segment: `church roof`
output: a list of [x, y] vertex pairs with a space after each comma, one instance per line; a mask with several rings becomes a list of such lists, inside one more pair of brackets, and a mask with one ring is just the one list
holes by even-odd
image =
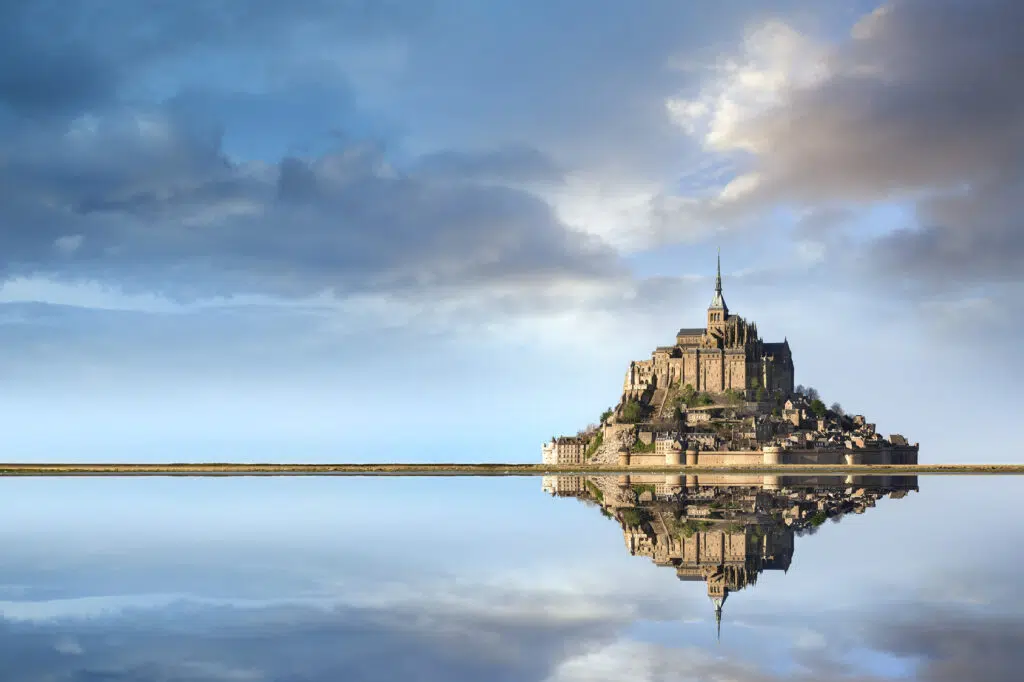
[[703, 328], [682, 328], [677, 332], [677, 336], [685, 335], [686, 336], [703, 335], [707, 329]]
[[784, 353], [787, 348], [787, 344], [784, 342], [773, 342], [769, 343], [765, 342], [767, 343], [763, 343], [763, 348], [766, 353], [771, 354], [780, 353]]

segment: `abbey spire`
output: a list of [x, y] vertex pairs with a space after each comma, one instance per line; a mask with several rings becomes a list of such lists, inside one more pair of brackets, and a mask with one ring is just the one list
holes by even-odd
[[720, 257], [720, 246], [717, 253], [717, 263], [716, 286], [716, 293], [720, 296], [722, 292], [721, 276]]
[[[720, 248], [718, 254], [716, 281], [715, 282], [715, 293], [712, 301], [709, 307], [709, 309], [728, 311], [722, 292], [722, 286], [720, 260]], [[725, 320], [726, 315], [721, 318], [716, 318]]]

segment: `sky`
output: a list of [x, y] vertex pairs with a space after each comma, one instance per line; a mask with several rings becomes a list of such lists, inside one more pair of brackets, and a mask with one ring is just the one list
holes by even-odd
[[725, 298], [733, 311], [755, 321], [767, 341], [789, 340], [799, 382], [921, 445], [922, 462], [1020, 461], [1009, 430], [1020, 409], [1024, 236], [1021, 227], [1024, 133], [1020, 2], [1004, 0], [803, 3], [562, 0], [519, 2], [317, 0], [226, 2], [0, 0], [0, 374], [9, 460], [229, 461], [536, 461], [543, 440], [584, 427], [618, 399], [627, 364], [670, 340], [678, 327], [699, 325], [712, 295], [716, 249], [721, 248]]

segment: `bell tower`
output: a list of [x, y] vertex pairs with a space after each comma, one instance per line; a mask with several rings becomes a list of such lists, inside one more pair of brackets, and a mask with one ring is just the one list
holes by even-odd
[[724, 332], [725, 323], [728, 317], [728, 309], [722, 294], [722, 286], [720, 260], [720, 250], [719, 248], [715, 289], [715, 293], [711, 303], [708, 308], [707, 313], [707, 324], [708, 334], [722, 339]]

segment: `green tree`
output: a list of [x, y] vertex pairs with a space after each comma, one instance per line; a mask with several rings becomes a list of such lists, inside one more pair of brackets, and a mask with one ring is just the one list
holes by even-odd
[[708, 406], [714, 404], [714, 400], [710, 394], [703, 392], [697, 396], [696, 401], [698, 405], [704, 406]]
[[768, 396], [767, 390], [763, 387], [758, 387], [756, 393], [756, 399], [758, 402], [762, 402], [766, 400]]
[[688, 407], [694, 405], [697, 393], [692, 384], [686, 384], [682, 389], [679, 396], [680, 402]]
[[613, 414], [613, 411], [610, 407], [601, 414], [599, 423], [605, 423], [609, 417]]
[[623, 423], [637, 423], [641, 421], [643, 417], [643, 407], [638, 401], [630, 399], [626, 402], [622, 409], [620, 418]]
[[819, 399], [815, 399], [811, 401], [810, 406], [811, 411], [820, 419], [824, 417], [827, 413], [827, 409], [824, 403]]
[[838, 416], [843, 416], [844, 412], [842, 407], [839, 402], [835, 402], [831, 405], [830, 410]]
[[653, 440], [648, 445], [638, 439], [630, 448], [630, 452], [641, 453], [646, 453], [655, 452], [656, 448], [656, 445]]

